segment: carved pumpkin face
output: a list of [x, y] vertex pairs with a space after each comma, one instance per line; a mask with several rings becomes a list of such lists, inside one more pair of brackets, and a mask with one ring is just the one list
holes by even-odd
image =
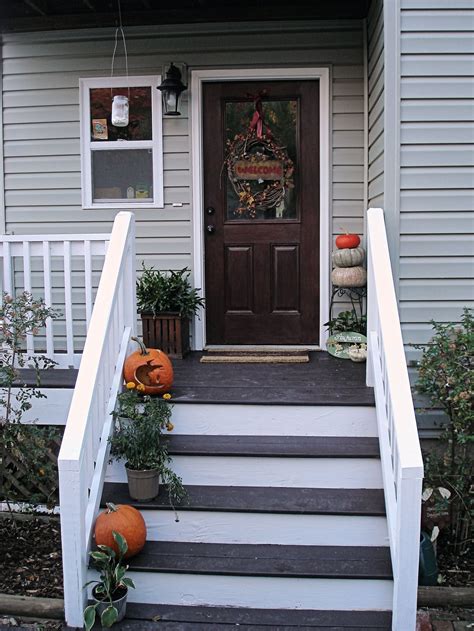
[[137, 385], [141, 383], [144, 387], [143, 393], [147, 394], [162, 394], [168, 392], [172, 386], [174, 374], [171, 362], [166, 354], [162, 351], [158, 349], [149, 349], [144, 346], [142, 342], [136, 340], [140, 345], [140, 350], [136, 351], [127, 357], [124, 366], [124, 377], [126, 382], [133, 382]]

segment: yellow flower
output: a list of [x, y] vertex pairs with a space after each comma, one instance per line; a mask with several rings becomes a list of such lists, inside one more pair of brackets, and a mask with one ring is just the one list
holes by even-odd
[[172, 395], [168, 393], [166, 393], [163, 395], [163, 399], [166, 400], [170, 400], [172, 397]]
[[137, 391], [142, 392], [146, 391], [145, 390], [145, 385], [140, 383], [136, 386]]
[[135, 383], [130, 381], [126, 383], [126, 388], [129, 390], [135, 389], [136, 385]]
[[174, 429], [174, 425], [170, 422], [168, 422], [166, 426], [166, 429], [170, 432]]

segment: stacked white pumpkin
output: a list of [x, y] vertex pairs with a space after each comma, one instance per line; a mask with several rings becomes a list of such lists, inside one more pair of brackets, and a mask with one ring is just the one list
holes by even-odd
[[331, 279], [334, 286], [343, 287], [362, 287], [366, 285], [367, 277], [366, 269], [362, 266], [365, 256], [365, 251], [360, 245], [360, 239], [358, 235], [346, 233], [337, 237], [335, 242], [336, 248], [332, 254], [333, 270], [331, 275]]

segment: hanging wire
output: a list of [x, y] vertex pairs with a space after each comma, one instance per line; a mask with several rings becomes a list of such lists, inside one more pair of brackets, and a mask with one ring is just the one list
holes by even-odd
[[[113, 78], [114, 70], [114, 64], [118, 43], [118, 36], [119, 32], [121, 33], [124, 51], [127, 82], [128, 92], [128, 99], [130, 100], [129, 72], [128, 69], [128, 56], [125, 36], [122, 23], [121, 3], [120, 0], [117, 0], [118, 11], [119, 19], [119, 25], [115, 31], [115, 40], [113, 53], [112, 57], [111, 68], [111, 78]], [[111, 86], [111, 98], [113, 88]]]

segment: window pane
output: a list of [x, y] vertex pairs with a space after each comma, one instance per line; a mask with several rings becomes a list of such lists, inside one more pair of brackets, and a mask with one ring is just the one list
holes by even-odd
[[297, 217], [297, 131], [298, 103], [296, 99], [269, 100], [262, 99], [262, 105], [264, 125], [263, 138], [259, 139], [256, 134], [248, 135], [255, 108], [253, 101], [226, 102], [225, 129], [227, 151], [231, 153], [231, 167], [226, 178], [227, 196], [227, 220], [270, 220], [293, 219]]
[[[109, 141], [126, 140], [152, 140], [152, 120], [151, 87], [124, 87], [122, 88], [95, 88], [90, 90], [91, 132], [91, 141], [98, 141], [105, 140]], [[116, 127], [111, 124], [112, 98], [117, 95], [129, 96], [129, 124], [125, 127]]]
[[93, 197], [94, 201], [114, 200], [125, 201], [132, 199], [136, 201], [153, 201], [153, 160], [151, 148], [141, 150], [108, 150], [92, 152], [92, 173]]

